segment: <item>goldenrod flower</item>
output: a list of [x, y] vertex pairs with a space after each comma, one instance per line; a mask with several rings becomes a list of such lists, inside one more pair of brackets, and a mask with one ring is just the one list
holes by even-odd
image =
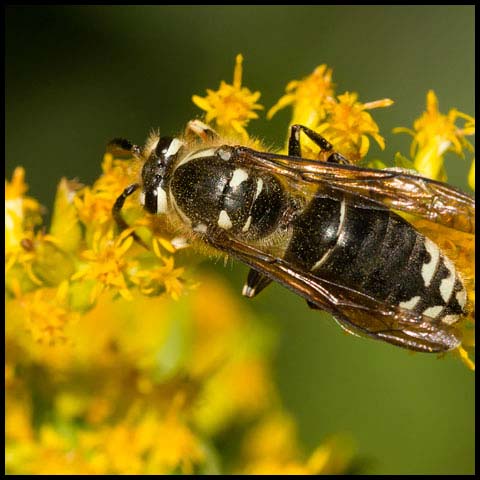
[[184, 272], [184, 268], [174, 268], [174, 256], [163, 256], [159, 247], [160, 244], [168, 249], [173, 253], [174, 249], [168, 241], [164, 239], [159, 239], [155, 238], [152, 243], [154, 254], [162, 262], [158, 265], [149, 264], [148, 268], [134, 272], [131, 277], [132, 282], [138, 285], [142, 293], [146, 295], [157, 293], [164, 288], [169, 295], [175, 300], [179, 299], [184, 287], [181, 277]]
[[100, 294], [107, 288], [112, 288], [117, 291], [122, 297], [128, 300], [132, 300], [132, 295], [129, 290], [126, 281], [124, 271], [135, 266], [135, 262], [126, 258], [125, 253], [131, 248], [133, 241], [132, 232], [130, 228], [114, 239], [113, 232], [111, 229], [105, 236], [99, 231], [95, 232], [92, 244], [92, 248], [83, 252], [82, 256], [87, 262], [84, 267], [72, 276], [72, 280], [85, 279], [97, 280], [91, 293], [90, 300], [93, 304]]
[[258, 462], [264, 459], [280, 459], [284, 461], [291, 460], [299, 457], [301, 450], [298, 439], [297, 428], [294, 419], [285, 412], [281, 411], [274, 411], [262, 418], [259, 423], [252, 428], [245, 437], [243, 444], [243, 454], [248, 463]]
[[101, 226], [104, 230], [109, 228], [112, 223], [112, 208], [117, 198], [121, 194], [125, 187], [132, 183], [132, 180], [137, 178], [140, 166], [137, 161], [131, 160], [122, 160], [116, 159], [109, 153], [105, 153], [102, 165], [102, 169], [103, 173], [92, 187], [85, 187], [76, 194], [73, 200], [76, 207], [79, 218], [91, 230]]
[[8, 274], [6, 278], [7, 289], [11, 292], [16, 291], [17, 296], [22, 292], [28, 291], [43, 285], [48, 286], [55, 286], [68, 277], [73, 273], [73, 266], [70, 258], [59, 246], [58, 238], [41, 230], [35, 232], [34, 228], [41, 222], [41, 206], [35, 199], [24, 196], [28, 188], [24, 180], [26, 174], [23, 168], [19, 167], [13, 173], [12, 182], [6, 181], [5, 216], [5, 270]]
[[64, 332], [66, 325], [72, 317], [67, 305], [68, 283], [64, 281], [58, 288], [54, 289], [43, 288], [19, 298], [20, 303], [24, 310], [26, 327], [31, 333], [34, 340], [42, 343], [53, 344], [66, 341], [66, 337]]
[[[395, 133], [405, 132], [413, 136], [410, 152], [411, 157], [414, 162], [414, 168], [423, 175], [430, 178], [445, 181], [446, 177], [443, 162], [443, 156], [448, 149], [460, 156], [464, 156], [463, 150], [473, 151], [473, 145], [464, 137], [475, 134], [475, 118], [451, 108], [447, 115], [440, 113], [438, 106], [438, 100], [433, 90], [427, 92], [426, 111], [413, 123], [413, 130], [404, 127], [394, 128]], [[457, 119], [464, 119], [464, 124], [462, 128], [456, 125]]]
[[272, 456], [268, 457], [260, 457], [247, 466], [245, 470], [245, 474], [263, 475], [267, 474], [288, 475], [338, 475], [344, 473], [351, 460], [354, 449], [351, 442], [348, 438], [340, 437], [335, 437], [317, 447], [313, 452], [306, 460], [302, 461], [297, 458], [285, 458]]
[[[357, 162], [367, 154], [369, 147], [369, 136], [375, 139], [382, 149], [384, 148], [384, 138], [378, 134], [379, 129], [370, 114], [366, 110], [393, 105], [393, 101], [389, 99], [380, 100], [363, 104], [357, 101], [358, 94], [346, 92], [334, 99], [334, 85], [332, 81], [332, 70], [324, 64], [316, 68], [312, 74], [300, 81], [289, 82], [286, 89], [287, 93], [268, 111], [267, 118], [271, 118], [277, 111], [292, 104], [293, 112], [290, 125], [301, 124], [323, 135], [334, 147], [338, 151], [347, 157], [353, 164]], [[309, 158], [317, 158], [318, 148], [308, 138], [304, 138], [302, 155]]]
[[30, 235], [34, 226], [40, 223], [40, 215], [41, 208], [39, 203], [32, 198], [25, 196], [28, 186], [25, 182], [25, 170], [21, 167], [16, 167], [13, 173], [11, 182], [5, 180], [5, 251], [8, 269], [17, 259], [16, 255], [23, 253], [22, 240], [26, 237]]
[[315, 69], [312, 74], [300, 80], [291, 81], [286, 88], [286, 94], [267, 112], [267, 118], [270, 119], [280, 110], [292, 104], [293, 110], [291, 124], [301, 124], [313, 129], [321, 119], [325, 117], [325, 105], [334, 93], [334, 85], [332, 82], [332, 69], [328, 68], [326, 64], [322, 64]]
[[367, 111], [376, 108], [380, 108], [387, 107], [393, 104], [393, 100], [385, 99], [364, 103], [357, 102], [358, 94], [347, 92], [338, 96], [338, 101], [333, 99], [326, 103], [325, 108], [327, 114], [325, 120], [320, 121], [316, 131], [324, 136], [333, 144], [334, 148], [345, 156], [354, 163], [358, 162], [361, 158], [365, 157], [369, 150], [370, 142], [368, 137], [371, 136], [383, 150], [385, 145], [384, 139], [379, 133], [379, 127]]
[[172, 474], [178, 469], [181, 474], [192, 474], [195, 466], [203, 462], [205, 455], [200, 441], [185, 424], [181, 421], [179, 413], [174, 407], [163, 418], [150, 409], [141, 414], [137, 408], [132, 408], [128, 413], [125, 420], [110, 427], [103, 428], [96, 432], [82, 432], [80, 439], [80, 446], [91, 458], [90, 463], [100, 466], [102, 473], [159, 474]]
[[205, 121], [207, 123], [215, 122], [216, 127], [220, 133], [238, 135], [244, 140], [248, 138], [248, 134], [245, 128], [251, 119], [258, 118], [258, 114], [253, 111], [263, 109], [257, 102], [261, 95], [260, 92], [252, 92], [247, 88], [242, 86], [242, 68], [243, 56], [239, 53], [236, 58], [233, 80], [233, 85], [222, 81], [217, 91], [207, 89], [207, 97], [202, 97], [195, 95], [192, 96], [193, 103], [206, 112]]

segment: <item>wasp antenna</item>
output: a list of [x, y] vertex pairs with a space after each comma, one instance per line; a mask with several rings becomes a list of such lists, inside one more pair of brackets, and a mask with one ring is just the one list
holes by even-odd
[[123, 138], [113, 138], [107, 145], [107, 152], [114, 154], [130, 154], [136, 157], [141, 157], [142, 153], [142, 148], [134, 144], [128, 140]]

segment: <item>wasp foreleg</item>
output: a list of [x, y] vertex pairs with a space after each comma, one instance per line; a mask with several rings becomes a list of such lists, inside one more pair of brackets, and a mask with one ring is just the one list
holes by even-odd
[[[140, 186], [137, 182], [136, 184], [132, 184], [125, 188], [121, 195], [117, 198], [112, 209], [112, 215], [120, 230], [120, 232], [130, 227], [121, 215], [121, 211], [127, 198], [135, 192]], [[148, 249], [148, 247], [138, 235], [134, 232], [131, 233], [136, 242]]]

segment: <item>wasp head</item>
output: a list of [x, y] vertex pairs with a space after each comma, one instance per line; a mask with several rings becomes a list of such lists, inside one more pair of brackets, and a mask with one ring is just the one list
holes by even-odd
[[167, 213], [168, 207], [167, 191], [173, 168], [177, 155], [183, 144], [180, 140], [170, 137], [160, 137], [157, 144], [150, 154], [143, 166], [142, 173], [142, 181], [143, 185], [142, 200], [144, 207], [149, 213], [156, 214]]

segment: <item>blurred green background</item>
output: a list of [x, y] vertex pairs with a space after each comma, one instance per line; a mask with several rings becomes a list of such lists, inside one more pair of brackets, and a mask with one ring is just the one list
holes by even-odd
[[[409, 154], [410, 137], [390, 134], [393, 126], [409, 126], [424, 108], [427, 90], [433, 88], [440, 99], [440, 109], [445, 113], [452, 107], [474, 115], [474, 6], [220, 6], [30, 7], [6, 8], [6, 176], [18, 165], [25, 166], [31, 195], [50, 208], [58, 180], [64, 175], [88, 183], [98, 176], [106, 142], [117, 135], [142, 143], [151, 127], [160, 127], [163, 134], [174, 134], [182, 129], [186, 121], [201, 114], [191, 101], [191, 94], [205, 95], [205, 88], [217, 88], [221, 79], [231, 82], [235, 55], [244, 53], [244, 85], [262, 92], [261, 102], [268, 108], [282, 95], [287, 81], [308, 75], [321, 62], [333, 67], [337, 92], [358, 91], [362, 102], [391, 97], [396, 105], [373, 113], [388, 144], [385, 153], [373, 146], [370, 155], [390, 160], [396, 151]], [[352, 433], [366, 462], [364, 472], [380, 474], [474, 474], [474, 374], [454, 359], [437, 360], [434, 356], [413, 354], [388, 345], [345, 335], [331, 319], [308, 309], [302, 300], [274, 285], [249, 305], [270, 316], [278, 326], [280, 346], [276, 362], [276, 374], [283, 401], [298, 420], [300, 434], [307, 447], [312, 448], [326, 435], [336, 432]], [[264, 138], [267, 144], [282, 145], [290, 111], [282, 111], [270, 122], [263, 120], [251, 122], [249, 132]], [[469, 162], [449, 158], [447, 166], [451, 183], [465, 188]], [[230, 268], [214, 267], [240, 292], [246, 268], [237, 264]]]

